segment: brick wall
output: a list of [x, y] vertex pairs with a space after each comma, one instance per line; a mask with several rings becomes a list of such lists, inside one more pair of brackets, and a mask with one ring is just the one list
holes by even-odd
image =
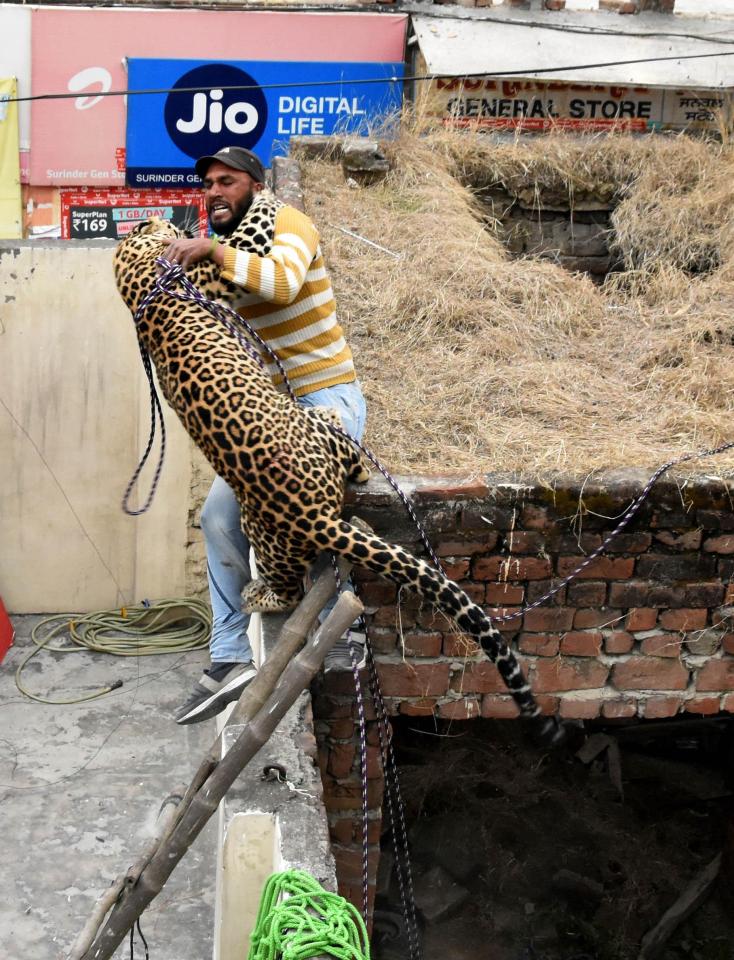
[[[547, 604], [497, 626], [518, 652], [543, 711], [574, 720], [671, 717], [677, 714], [707, 715], [734, 711], [734, 520], [734, 499], [723, 480], [703, 478], [694, 482], [660, 481], [630, 526], [605, 551]], [[405, 478], [401, 479], [448, 573], [491, 615], [520, 611], [558, 583], [601, 543], [648, 478], [646, 472], [618, 471], [595, 481], [527, 485], [484, 478], [452, 479]], [[359, 571], [357, 578], [367, 611], [382, 692], [391, 715], [434, 715], [443, 719], [510, 718], [518, 714], [494, 667], [444, 616], [407, 594], [399, 599], [395, 586]], [[361, 903], [361, 779], [355, 735], [356, 711], [352, 676], [331, 674], [321, 681], [314, 702], [326, 803], [339, 870], [341, 892]], [[418, 536], [397, 497], [383, 480], [373, 480], [364, 488], [352, 489], [347, 512], [361, 515], [382, 537], [416, 551]], [[374, 884], [383, 786], [374, 713], [368, 701], [368, 784], [370, 813], [370, 876]]]

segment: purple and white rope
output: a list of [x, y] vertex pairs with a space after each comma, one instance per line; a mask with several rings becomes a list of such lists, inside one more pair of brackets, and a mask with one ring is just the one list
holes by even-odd
[[409, 960], [421, 960], [421, 953], [416, 916], [415, 901], [406, 824], [397, 767], [392, 746], [392, 740], [387, 712], [382, 694], [365, 618], [361, 615], [360, 624], [366, 636], [366, 649], [371, 691], [376, 714], [379, 743], [385, 780], [385, 797], [392, 829], [392, 840], [395, 857], [395, 870], [408, 938]]
[[534, 609], [550, 599], [572, 581], [600, 555], [612, 541], [628, 524], [638, 511], [650, 493], [651, 489], [660, 477], [671, 468], [694, 459], [703, 458], [720, 454], [734, 447], [734, 440], [714, 448], [710, 448], [687, 454], [670, 460], [655, 470], [641, 492], [632, 502], [617, 525], [588, 556], [553, 588], [535, 601], [512, 613], [490, 618], [495, 622], [507, 622], [520, 617], [527, 611]]

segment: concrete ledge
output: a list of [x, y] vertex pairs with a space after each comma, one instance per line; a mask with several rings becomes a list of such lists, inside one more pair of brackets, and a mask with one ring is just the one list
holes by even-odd
[[[214, 960], [240, 960], [247, 955], [250, 935], [256, 918], [264, 882], [272, 872], [293, 868], [307, 871], [328, 890], [336, 891], [336, 873], [330, 843], [313, 731], [310, 693], [303, 692], [272, 736], [242, 773], [220, 805], [214, 949]], [[266, 655], [276, 641], [285, 616], [262, 617], [262, 647]], [[244, 728], [238, 725], [224, 730], [223, 751], [229, 749]], [[263, 771], [270, 764], [285, 769], [285, 780], [263, 779]]]

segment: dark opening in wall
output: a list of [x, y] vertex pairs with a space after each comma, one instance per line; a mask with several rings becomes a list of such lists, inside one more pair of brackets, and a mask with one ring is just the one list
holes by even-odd
[[[438, 724], [428, 718], [393, 719], [394, 739], [407, 821], [424, 960], [638, 960], [642, 939], [719, 853], [726, 850], [727, 819], [732, 820], [732, 772], [734, 724], [727, 718], [616, 726], [588, 725], [568, 751], [542, 754], [526, 742], [518, 722], [478, 720]], [[724, 867], [701, 905], [670, 937], [659, 955], [660, 960], [730, 960], [734, 954], [734, 917], [731, 882]], [[391, 835], [383, 835], [374, 924], [373, 955], [377, 960], [402, 960], [409, 956], [395, 875]]]
[[577, 208], [528, 207], [502, 190], [484, 191], [482, 197], [491, 213], [493, 229], [513, 256], [534, 256], [550, 260], [571, 271], [588, 273], [593, 279], [602, 280], [610, 271], [620, 266], [620, 260], [610, 247], [613, 236], [610, 220], [612, 207], [593, 203]]

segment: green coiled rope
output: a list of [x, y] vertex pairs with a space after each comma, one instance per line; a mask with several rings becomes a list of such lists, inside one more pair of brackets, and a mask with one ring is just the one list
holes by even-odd
[[[73, 653], [88, 650], [120, 656], [142, 656], [193, 651], [207, 646], [211, 631], [211, 614], [208, 604], [193, 598], [154, 601], [147, 605], [143, 604], [77, 615], [62, 614], [47, 618], [36, 624], [31, 633], [34, 647], [18, 666], [15, 676], [16, 686], [22, 694], [38, 702], [50, 704], [74, 704], [101, 697], [122, 685], [120, 681], [87, 694], [72, 698], [52, 699], [30, 692], [21, 681], [22, 671], [29, 661], [43, 650], [61, 653]], [[64, 643], [51, 644], [63, 634]]]
[[324, 956], [347, 960], [370, 960], [370, 950], [365, 924], [357, 909], [343, 897], [326, 891], [313, 877], [301, 870], [289, 870], [273, 874], [268, 878], [262, 895], [255, 927], [251, 935], [248, 960], [304, 960]]

